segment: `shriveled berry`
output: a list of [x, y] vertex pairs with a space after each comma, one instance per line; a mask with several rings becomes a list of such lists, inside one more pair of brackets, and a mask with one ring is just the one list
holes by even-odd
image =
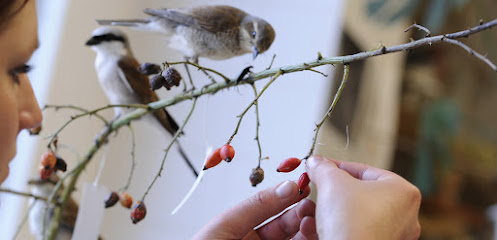
[[161, 71], [161, 67], [159, 65], [152, 63], [144, 63], [140, 65], [138, 69], [139, 72], [144, 75], [150, 75], [159, 73]]
[[299, 194], [303, 194], [304, 189], [309, 185], [310, 181], [309, 177], [308, 176], [307, 172], [304, 172], [299, 178], [298, 180]]
[[40, 126], [33, 128], [28, 129], [30, 135], [37, 135], [41, 132], [42, 128], [41, 124]]
[[222, 148], [221, 146], [220, 154], [221, 158], [227, 162], [231, 162], [231, 161], [234, 157], [235, 156], [235, 152], [234, 148], [230, 145], [229, 144], [225, 144]]
[[56, 163], [54, 167], [54, 171], [61, 170], [59, 171], [65, 172], [67, 170], [67, 166], [66, 161], [59, 157], [56, 157]]
[[133, 200], [130, 194], [126, 192], [121, 192], [119, 196], [119, 200], [121, 205], [126, 208], [130, 209], [133, 202]]
[[182, 78], [179, 72], [175, 69], [171, 67], [167, 67], [162, 73], [162, 75], [165, 79], [165, 83], [164, 86], [168, 89], [172, 87], [173, 86], [179, 86], [180, 82]]
[[264, 172], [262, 168], [258, 167], [252, 170], [252, 172], [250, 176], [250, 180], [252, 184], [253, 188], [254, 187], [258, 184], [263, 181], [264, 177]]
[[150, 82], [151, 90], [154, 91], [161, 88], [166, 82], [163, 76], [159, 74], [155, 74], [157, 75], [154, 75], [150, 78]]
[[209, 156], [208, 156], [205, 164], [203, 170], [206, 170], [215, 166], [219, 164], [222, 160], [220, 153], [221, 149], [219, 148], [209, 154]]
[[300, 165], [301, 161], [299, 158], [288, 158], [283, 161], [282, 161], [277, 169], [277, 172], [290, 172], [294, 170]]
[[114, 191], [113, 191], [106, 197], [105, 202], [105, 208], [108, 208], [113, 206], [119, 201], [119, 197], [117, 193]]
[[135, 224], [143, 219], [146, 215], [146, 207], [144, 203], [139, 201], [133, 206], [133, 207], [131, 211], [131, 219], [133, 223], [134, 224]]

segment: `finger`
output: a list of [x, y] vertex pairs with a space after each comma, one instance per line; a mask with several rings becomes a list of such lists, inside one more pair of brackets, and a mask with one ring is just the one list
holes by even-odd
[[303, 199], [303, 200], [299, 202], [297, 206], [287, 211], [280, 216], [268, 223], [262, 227], [256, 230], [258, 234], [261, 239], [286, 239], [289, 237], [293, 236], [300, 230], [301, 222], [303, 219], [309, 216], [312, 217], [315, 215], [315, 205], [312, 201], [307, 199]]
[[315, 217], [307, 216], [306, 217], [302, 219], [301, 223], [300, 230], [293, 238], [292, 236], [292, 240], [318, 240], [319, 238], [316, 230], [316, 226]]
[[[395, 176], [397, 175], [386, 170], [373, 167], [365, 164], [359, 163], [342, 161], [338, 160], [325, 158], [320, 156], [311, 156], [306, 162], [306, 166], [308, 170], [309, 176], [312, 182], [319, 184], [316, 180], [332, 181], [334, 177], [338, 177], [343, 176], [343, 173], [339, 173], [342, 171], [337, 171], [336, 172], [337, 168], [342, 170], [355, 178], [361, 180], [378, 180], [387, 177]], [[314, 178], [310, 175], [315, 174]]]
[[208, 232], [216, 230], [216, 226], [223, 228], [227, 237], [241, 239], [256, 227], [269, 218], [279, 213], [288, 207], [306, 197], [309, 193], [309, 191], [301, 195], [298, 192], [298, 187], [296, 183], [291, 181], [286, 181], [275, 187], [261, 191], [224, 212], [211, 221], [210, 225], [210, 229], [206, 229]]
[[323, 187], [326, 188], [336, 185], [336, 183], [341, 183], [345, 180], [353, 180], [353, 178], [346, 172], [338, 168], [338, 167], [334, 162], [324, 158], [320, 156], [312, 156], [306, 160], [306, 167], [308, 175], [311, 181], [317, 187], [318, 191], [322, 191], [319, 189]]

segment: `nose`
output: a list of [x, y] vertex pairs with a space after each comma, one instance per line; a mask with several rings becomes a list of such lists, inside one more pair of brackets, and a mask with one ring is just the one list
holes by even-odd
[[42, 118], [42, 113], [35, 96], [30, 81], [25, 81], [22, 85], [22, 93], [20, 97], [19, 120], [19, 130], [33, 128], [37, 127], [41, 124]]

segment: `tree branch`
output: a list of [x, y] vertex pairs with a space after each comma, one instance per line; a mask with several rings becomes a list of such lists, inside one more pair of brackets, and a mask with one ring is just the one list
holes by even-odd
[[[477, 53], [464, 44], [455, 44], [454, 39], [463, 38], [490, 28], [497, 25], [497, 19], [487, 22], [469, 29], [449, 34], [427, 37], [407, 43], [389, 47], [382, 47], [378, 49], [345, 56], [326, 58], [320, 56], [316, 59], [298, 64], [287, 66], [268, 69], [252, 74], [241, 81], [236, 81], [236, 79], [229, 79], [224, 75], [216, 71], [188, 62], [187, 63], [200, 69], [213, 72], [220, 76], [226, 80], [198, 89], [145, 105], [140, 105], [139, 108], [114, 120], [106, 126], [104, 131], [99, 134], [94, 144], [83, 158], [67, 176], [71, 176], [68, 186], [64, 190], [59, 201], [61, 204], [56, 206], [50, 227], [50, 240], [56, 239], [55, 238], [61, 216], [61, 212], [69, 198], [80, 175], [94, 155], [107, 140], [111, 133], [146, 114], [165, 107], [170, 106], [189, 99], [195, 99], [203, 95], [216, 93], [220, 90], [234, 86], [238, 84], [250, 84], [262, 79], [272, 77], [271, 82], [283, 74], [314, 69], [319, 66], [328, 65], [341, 64], [345, 65], [343, 83], [348, 73], [348, 64], [354, 62], [381, 55], [409, 50], [424, 46], [431, 46], [432, 44], [445, 42], [459, 46], [468, 51]], [[490, 60], [483, 56], [474, 54], [478, 58], [486, 63], [495, 71], [495, 65]], [[249, 106], [246, 111], [254, 105], [265, 89], [263, 89], [258, 96]], [[333, 109], [333, 103], [330, 110], [323, 119], [326, 119]], [[55, 192], [60, 188], [61, 184], [58, 184], [53, 191]], [[96, 112], [109, 107], [105, 107], [101, 109], [93, 110]], [[310, 153], [312, 154], [314, 147], [312, 147]], [[312, 146], [315, 146], [315, 138]], [[316, 129], [316, 137], [318, 130], [320, 129]], [[336, 95], [335, 98], [340, 97]], [[173, 64], [179, 64], [183, 62]]]

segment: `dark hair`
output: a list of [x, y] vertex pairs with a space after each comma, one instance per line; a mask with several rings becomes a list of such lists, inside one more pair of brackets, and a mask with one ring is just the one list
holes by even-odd
[[[10, 18], [11, 18], [16, 15], [19, 11], [23, 9], [23, 8], [29, 0], [22, 0], [22, 4], [19, 6], [15, 6], [17, 5], [16, 3], [20, 0], [0, 0], [0, 31], [4, 30], [3, 29], [7, 24]], [[13, 8], [16, 7], [15, 9]]]

